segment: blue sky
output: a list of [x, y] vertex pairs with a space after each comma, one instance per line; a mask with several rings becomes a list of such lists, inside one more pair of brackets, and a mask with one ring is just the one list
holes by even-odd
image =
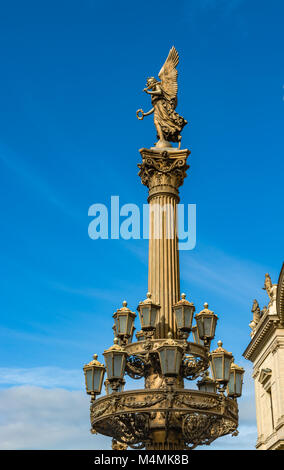
[[[96, 352], [100, 355], [112, 342], [112, 314], [126, 298], [133, 311], [147, 293], [147, 240], [91, 240], [88, 236], [88, 208], [95, 203], [109, 204], [111, 195], [119, 195], [121, 203], [145, 204], [147, 192], [137, 175], [137, 164], [140, 160], [139, 148], [152, 146], [156, 139], [152, 117], [139, 122], [135, 115], [137, 108], [150, 109], [149, 97], [141, 92], [149, 75], [157, 75], [172, 44], [180, 51], [178, 110], [189, 122], [183, 132], [183, 145], [191, 150], [189, 175], [181, 189], [182, 202], [197, 204], [197, 244], [195, 250], [181, 252], [181, 290], [186, 292], [199, 312], [205, 300], [220, 317], [216, 339], [222, 338], [225, 347], [233, 352], [237, 361], [248, 368], [246, 387], [247, 400], [252, 400], [252, 384], [249, 380], [250, 366], [241, 356], [249, 340], [250, 309], [254, 297], [263, 305], [268, 302], [262, 289], [265, 272], [269, 272], [276, 283], [283, 260], [283, 156], [284, 152], [283, 131], [284, 100], [283, 23], [284, 6], [282, 1], [217, 0], [134, 2], [63, 1], [10, 1], [1, 4], [0, 27], [1, 59], [0, 118], [1, 258], [0, 391], [7, 400], [9, 386], [22, 397], [23, 387], [32, 387], [31, 397], [49, 393], [51, 402], [57, 390], [63, 401], [63, 390], [72, 399], [84, 387], [80, 368]], [[44, 436], [24, 441], [16, 431], [3, 448], [50, 448], [79, 445], [83, 448], [102, 445], [89, 435], [89, 423], [81, 421], [87, 436], [79, 442], [67, 433], [65, 441], [46, 443]], [[243, 422], [251, 436], [248, 444], [252, 449], [256, 438], [254, 416]], [[85, 415], [88, 419], [88, 402], [80, 395]], [[0, 425], [0, 433], [7, 437], [7, 425], [4, 420]], [[32, 410], [21, 424], [34, 423]]]

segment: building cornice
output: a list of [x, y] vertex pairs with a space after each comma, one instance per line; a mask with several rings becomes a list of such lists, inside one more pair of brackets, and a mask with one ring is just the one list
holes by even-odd
[[256, 357], [259, 352], [259, 345], [263, 349], [264, 344], [265, 344], [277, 327], [278, 323], [279, 323], [279, 319], [278, 315], [272, 315], [267, 313], [262, 319], [255, 334], [243, 354], [243, 356], [248, 360], [249, 360], [253, 363]]

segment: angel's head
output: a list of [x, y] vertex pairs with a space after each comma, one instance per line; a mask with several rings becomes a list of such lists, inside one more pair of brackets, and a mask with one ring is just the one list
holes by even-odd
[[147, 87], [152, 87], [157, 83], [159, 82], [153, 77], [148, 77], [147, 80]]

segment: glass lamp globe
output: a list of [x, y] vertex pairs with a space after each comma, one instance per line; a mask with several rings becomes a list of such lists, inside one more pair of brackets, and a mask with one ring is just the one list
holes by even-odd
[[147, 296], [147, 297], [145, 301], [139, 303], [137, 309], [139, 313], [140, 321], [142, 330], [155, 330], [158, 316], [158, 313], [160, 309], [160, 305], [156, 304], [153, 303], [151, 299], [151, 295], [148, 291]]
[[205, 344], [212, 340], [214, 337], [218, 318], [216, 314], [208, 308], [208, 303], [204, 303], [204, 308], [202, 311], [195, 315], [196, 322], [199, 338], [205, 342]]
[[228, 396], [234, 398], [240, 397], [242, 394], [242, 389], [244, 370], [243, 368], [233, 363], [231, 365], [229, 383], [228, 381], [227, 390]]
[[86, 393], [92, 395], [97, 395], [101, 393], [102, 385], [105, 372], [105, 368], [103, 364], [102, 364], [97, 360], [98, 356], [97, 354], [93, 354], [93, 359], [90, 363], [86, 364], [83, 369], [85, 376]]
[[174, 305], [173, 306], [173, 311], [177, 326], [178, 330], [183, 333], [190, 333], [192, 325], [193, 316], [195, 309], [194, 304], [186, 300], [186, 294], [183, 293], [181, 296], [181, 300]]
[[121, 340], [128, 340], [132, 338], [134, 330], [134, 321], [136, 317], [136, 314], [130, 310], [127, 306], [127, 302], [123, 300], [123, 307], [119, 309], [114, 313], [113, 317], [115, 322], [115, 326], [114, 330], [117, 337]]
[[228, 383], [230, 376], [230, 372], [231, 366], [233, 359], [232, 353], [227, 351], [222, 347], [223, 345], [222, 341], [218, 341], [218, 348], [211, 352], [210, 357], [210, 362], [212, 374], [213, 379], [220, 384], [224, 384]]
[[107, 377], [109, 381], [116, 380], [122, 380], [124, 375], [126, 362], [127, 352], [123, 348], [123, 347], [118, 344], [118, 338], [114, 338], [114, 345], [109, 348], [110, 349], [105, 350], [103, 354], [105, 358], [106, 369], [107, 373]]
[[169, 339], [164, 341], [164, 342], [157, 350], [159, 354], [160, 363], [161, 367], [162, 375], [166, 377], [175, 377], [179, 375], [179, 373], [183, 356], [183, 352], [184, 352], [182, 347], [179, 343], [172, 339], [172, 334], [169, 332], [168, 337]]

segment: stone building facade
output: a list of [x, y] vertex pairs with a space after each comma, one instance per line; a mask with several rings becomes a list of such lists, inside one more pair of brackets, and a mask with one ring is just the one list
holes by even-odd
[[257, 450], [284, 450], [284, 263], [277, 284], [272, 284], [269, 274], [265, 274], [265, 280], [264, 289], [266, 290], [269, 300], [268, 305], [261, 310], [256, 300], [254, 301], [252, 310], [253, 318], [250, 324], [251, 332], [251, 340], [244, 353], [244, 357], [253, 363], [253, 375], [255, 386], [257, 429], [258, 435], [256, 446]]

